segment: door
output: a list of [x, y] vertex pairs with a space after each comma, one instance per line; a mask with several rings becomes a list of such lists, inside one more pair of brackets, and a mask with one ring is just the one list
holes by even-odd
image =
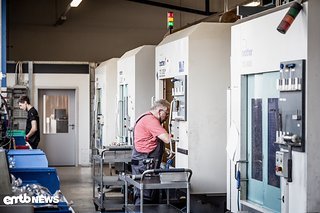
[[75, 117], [76, 113], [75, 102], [75, 89], [41, 89], [38, 93], [39, 112], [41, 129], [41, 140], [40, 147], [46, 154], [50, 166], [76, 166], [76, 142], [75, 144], [76, 130]]
[[267, 208], [272, 210], [274, 212], [280, 212], [280, 181], [279, 177], [275, 175], [275, 152], [280, 148], [274, 144], [275, 141], [276, 131], [278, 127], [278, 121], [277, 117], [278, 111], [278, 103], [279, 93], [276, 89], [276, 81], [279, 77], [279, 72], [269, 72], [271, 73], [256, 74], [248, 76], [247, 99], [247, 138], [248, 142], [247, 147], [249, 164], [248, 165], [248, 199]]

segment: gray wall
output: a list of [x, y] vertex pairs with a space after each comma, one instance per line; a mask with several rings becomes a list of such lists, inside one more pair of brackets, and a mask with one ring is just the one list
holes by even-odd
[[[58, 26], [54, 26], [57, 19], [64, 11], [70, 1], [66, 0], [12, 0], [7, 2], [8, 32], [8, 60], [59, 61], [92, 61], [99, 62], [115, 57], [121, 57], [125, 52], [141, 45], [150, 44], [158, 44], [167, 32], [166, 25], [166, 17], [168, 9], [122, 0], [84, 0], [78, 8], [72, 8], [67, 14], [67, 21], [62, 25]], [[206, 17], [205, 16], [175, 11], [175, 29], [180, 27]], [[157, 2], [168, 3], [200, 10], [204, 10], [205, 7], [204, 0], [165, 0]], [[210, 0], [210, 11], [223, 11], [223, 1]]]

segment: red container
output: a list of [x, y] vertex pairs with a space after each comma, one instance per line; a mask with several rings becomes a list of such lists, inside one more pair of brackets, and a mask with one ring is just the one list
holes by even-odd
[[18, 145], [17, 144], [16, 149], [29, 149], [29, 147], [25, 145]]

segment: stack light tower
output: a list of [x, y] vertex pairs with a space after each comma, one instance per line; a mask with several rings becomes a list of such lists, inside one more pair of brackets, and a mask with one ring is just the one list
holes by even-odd
[[168, 12], [167, 15], [167, 29], [171, 30], [170, 31], [170, 35], [172, 32], [172, 31], [174, 24], [174, 13], [172, 12]]

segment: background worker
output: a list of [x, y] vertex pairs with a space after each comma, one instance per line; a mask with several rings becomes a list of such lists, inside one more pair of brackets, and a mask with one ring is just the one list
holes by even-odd
[[30, 104], [30, 100], [28, 96], [21, 96], [18, 102], [20, 110], [21, 109], [27, 111], [28, 114], [26, 124], [26, 142], [28, 142], [34, 150], [35, 149], [36, 149], [40, 141], [40, 135], [39, 120], [39, 116], [37, 110]]
[[[131, 160], [132, 174], [135, 175], [140, 175], [147, 169], [147, 165], [143, 163], [147, 159], [153, 159], [154, 163], [152, 169], [159, 168], [161, 163], [162, 156], [164, 151], [164, 143], [169, 143], [170, 138], [168, 133], [162, 125], [165, 120], [169, 117], [170, 103], [163, 99], [159, 99], [161, 100], [156, 101], [150, 110], [139, 117], [136, 122], [134, 129], [134, 148], [132, 154], [132, 162]], [[154, 191], [150, 190], [144, 190], [144, 197], [148, 200], [154, 200]], [[140, 204], [140, 191], [135, 189], [135, 204], [138, 205]]]

